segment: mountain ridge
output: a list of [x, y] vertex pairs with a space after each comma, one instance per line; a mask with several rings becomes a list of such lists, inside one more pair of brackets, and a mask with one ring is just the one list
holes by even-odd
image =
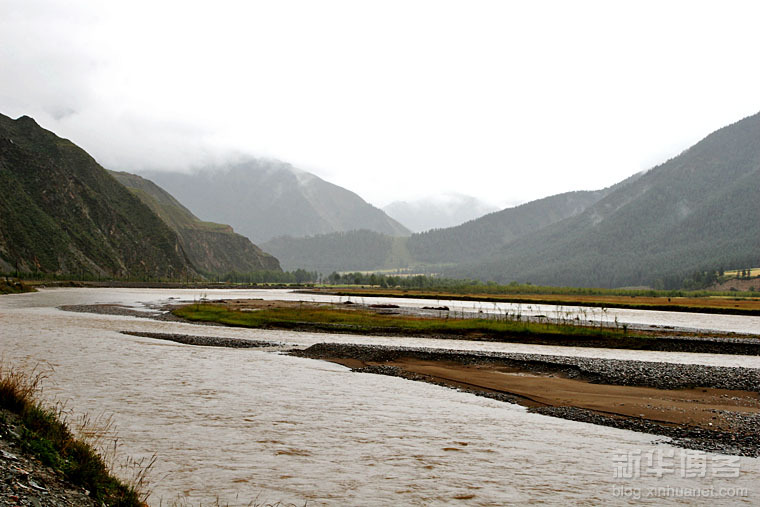
[[756, 197], [760, 191], [760, 113], [717, 130], [677, 156], [653, 168], [634, 180], [623, 184], [579, 215], [564, 220], [504, 247], [493, 260], [461, 266], [450, 271], [452, 275], [482, 278], [487, 276], [501, 282], [518, 281], [585, 286], [613, 287], [631, 285], [651, 285], [668, 288], [680, 276], [691, 271], [719, 269], [723, 267], [754, 265], [760, 261], [760, 209]]
[[230, 272], [281, 271], [279, 261], [274, 257], [264, 252], [245, 237], [234, 232], [233, 228], [228, 225], [201, 221], [170, 194], [151, 181], [140, 176], [126, 172], [109, 171], [117, 180], [136, 195], [176, 232], [189, 259], [199, 271], [211, 274], [225, 274]]
[[119, 183], [88, 154], [70, 141], [42, 128], [30, 117], [22, 116], [14, 120], [0, 113], [0, 182], [4, 191], [0, 193], [0, 269], [4, 270], [117, 277], [177, 277], [194, 275], [195, 271], [185, 254], [176, 235], [146, 206]]
[[360, 229], [367, 229], [396, 236], [409, 235], [408, 229], [389, 217], [381, 210], [369, 204], [355, 193], [321, 179], [317, 176], [276, 160], [252, 159], [245, 162], [187, 173], [150, 171], [139, 172], [168, 191], [201, 219], [231, 224], [236, 231], [257, 243], [263, 243], [275, 237], [288, 235], [298, 237]]
[[488, 214], [455, 227], [427, 231], [402, 238], [392, 238], [373, 231], [351, 231], [311, 236], [304, 238], [282, 237], [275, 238], [263, 244], [264, 248], [276, 255], [287, 269], [298, 267], [328, 273], [334, 271], [360, 271], [384, 269], [402, 269], [411, 268], [426, 271], [438, 271], [441, 266], [459, 263], [488, 256], [510, 241], [579, 212], [606, 194], [610, 189], [594, 191], [578, 191], [555, 195]]

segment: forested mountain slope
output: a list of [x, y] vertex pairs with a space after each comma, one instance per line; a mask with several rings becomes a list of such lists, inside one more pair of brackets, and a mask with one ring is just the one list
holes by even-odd
[[437, 229], [405, 238], [394, 238], [371, 231], [354, 231], [312, 236], [304, 238], [280, 237], [265, 243], [263, 247], [278, 257], [288, 270], [298, 267], [321, 272], [413, 268], [425, 271], [438, 271], [440, 266], [487, 258], [510, 241], [580, 212], [607, 193], [608, 189], [592, 192], [572, 192], [553, 196], [496, 212], [455, 227], [444, 229]]
[[416, 261], [433, 264], [470, 262], [477, 259], [490, 257], [506, 244], [527, 234], [533, 233], [549, 225], [578, 214], [605, 195], [608, 190], [570, 192], [556, 195], [492, 213], [458, 226], [445, 229], [438, 229], [413, 235], [408, 242], [408, 248], [411, 255]]
[[23, 116], [15, 120], [0, 114], [0, 258], [0, 270], [83, 275], [149, 277], [179, 277], [194, 273], [175, 233], [154, 213], [115, 179], [82, 149], [42, 128], [31, 118]]
[[283, 237], [275, 238], [261, 245], [280, 259], [284, 268], [290, 270], [301, 268], [326, 274], [336, 271], [361, 271], [397, 267], [404, 262], [408, 263], [409, 259], [393, 259], [394, 244], [405, 242], [407, 238], [394, 237], [367, 230], [359, 230], [318, 235], [303, 238]]
[[189, 259], [199, 271], [211, 274], [225, 274], [230, 272], [275, 271], [280, 270], [279, 262], [276, 258], [264, 252], [245, 237], [235, 233], [232, 227], [227, 225], [201, 221], [171, 195], [152, 182], [139, 176], [125, 172], [110, 172], [118, 181], [128, 188], [147, 205], [168, 225], [176, 232]]
[[654, 168], [638, 178], [621, 185], [580, 214], [508, 244], [489, 261], [475, 263], [452, 270], [451, 274], [491, 279], [503, 282], [526, 281], [533, 283], [609, 287], [635, 285], [667, 286], [669, 281], [692, 271], [760, 265], [760, 113], [718, 130], [678, 156]]

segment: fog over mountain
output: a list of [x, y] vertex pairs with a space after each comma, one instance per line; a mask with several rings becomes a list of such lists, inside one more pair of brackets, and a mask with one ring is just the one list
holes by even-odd
[[275, 160], [251, 158], [243, 162], [186, 173], [160, 171], [144, 172], [140, 173], [156, 183], [174, 196], [201, 219], [230, 224], [237, 231], [257, 244], [279, 236], [303, 237], [311, 235], [365, 229], [394, 236], [409, 235], [408, 229], [354, 193], [286, 163]]
[[456, 2], [387, 2], [380, 8], [372, 2], [225, 2], [212, 8], [203, 2], [4, 0], [0, 9], [0, 111], [12, 117], [27, 115], [58, 135], [74, 140], [104, 167], [133, 173], [148, 170], [188, 170], [228, 162], [231, 154], [278, 158], [359, 194], [373, 205], [415, 200], [421, 196], [456, 191], [503, 207], [569, 191], [604, 188], [680, 152], [717, 128], [760, 109], [760, 66], [747, 64], [756, 59], [756, 21], [760, 16], [760, 4], [745, 1], [721, 10], [709, 2], [639, 2], [634, 7], [620, 2], [478, 2], [477, 6]]
[[687, 278], [722, 269], [741, 269], [760, 264], [760, 113], [720, 129], [677, 156], [647, 171], [639, 172], [610, 187], [599, 191], [567, 192], [498, 211], [454, 227], [431, 230], [394, 241], [365, 232], [273, 242], [265, 246], [286, 265], [329, 271], [407, 268], [459, 277], [506, 283], [514, 281], [540, 284], [599, 287], [646, 286], [678, 288]]
[[264, 249], [277, 257], [287, 269], [304, 268], [323, 272], [361, 270], [412, 268], [426, 271], [439, 272], [441, 268], [478, 259], [491, 259], [505, 245], [551, 224], [558, 222], [581, 212], [607, 194], [611, 189], [596, 191], [567, 192], [488, 214], [455, 227], [431, 230], [406, 237], [394, 238], [367, 230], [318, 235], [302, 238], [277, 238], [261, 245]]
[[452, 193], [444, 193], [410, 201], [395, 201], [382, 208], [388, 215], [405, 225], [413, 232], [421, 232], [439, 228], [453, 227], [495, 211], [499, 208], [470, 196]]
[[111, 175], [134, 194], [168, 225], [171, 229], [175, 231], [188, 258], [200, 273], [225, 274], [231, 272], [280, 271], [279, 261], [267, 254], [245, 237], [235, 233], [230, 225], [201, 221], [196, 217], [172, 196], [151, 181], [130, 173], [110, 171]]

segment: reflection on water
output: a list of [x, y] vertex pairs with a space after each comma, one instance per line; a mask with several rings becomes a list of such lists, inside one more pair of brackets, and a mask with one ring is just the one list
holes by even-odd
[[[522, 408], [431, 385], [371, 374], [355, 374], [340, 366], [258, 350], [196, 347], [119, 334], [120, 329], [247, 337], [302, 344], [334, 340], [437, 346], [437, 341], [245, 330], [171, 323], [124, 317], [61, 312], [54, 307], [64, 304], [155, 302], [176, 295], [190, 300], [206, 291], [100, 289], [68, 289], [0, 298], [0, 352], [7, 361], [48, 362], [55, 368], [45, 394], [63, 400], [78, 412], [114, 414], [125, 453], [139, 457], [159, 453], [153, 505], [179, 495], [197, 504], [218, 498], [233, 505], [251, 501], [365, 505], [410, 504], [440, 504], [495, 505], [541, 501], [556, 503], [625, 503], [628, 499], [616, 487], [638, 488], [644, 495], [649, 487], [747, 487], [749, 504], [757, 502], [760, 461], [742, 457], [740, 478], [685, 478], [677, 465], [673, 474], [622, 480], [612, 477], [619, 457], [658, 449], [675, 450], [666, 444], [651, 443], [662, 438], [530, 414]], [[707, 355], [655, 353], [658, 359], [741, 365], [760, 368], [757, 359]], [[515, 346], [449, 340], [439, 343], [445, 347], [557, 353], [558, 348], [523, 345]], [[642, 352], [608, 351], [613, 357], [646, 357]], [[742, 499], [724, 498], [708, 502], [732, 504]], [[281, 292], [269, 291], [256, 297], [283, 297]], [[571, 353], [598, 355], [600, 351], [575, 349]], [[693, 499], [669, 497], [668, 502], [692, 503]], [[219, 297], [241, 297], [239, 291]]]

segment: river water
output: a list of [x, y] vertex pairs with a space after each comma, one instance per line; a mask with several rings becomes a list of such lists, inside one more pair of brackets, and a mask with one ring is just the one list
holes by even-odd
[[[43, 395], [63, 403], [77, 414], [111, 414], [119, 432], [122, 456], [143, 457], [157, 454], [151, 506], [178, 500], [195, 505], [216, 502], [232, 505], [281, 502], [302, 505], [495, 505], [533, 503], [566, 504], [624, 504], [640, 499], [655, 504], [695, 503], [694, 495], [713, 495], [695, 500], [704, 504], [757, 504], [760, 498], [760, 460], [682, 450], [668, 444], [665, 438], [530, 414], [523, 408], [432, 385], [384, 376], [354, 373], [338, 365], [279, 354], [286, 347], [332, 341], [626, 358], [674, 362], [760, 367], [760, 358], [723, 355], [619, 351], [556, 347], [249, 330], [154, 321], [149, 319], [58, 311], [57, 306], [71, 304], [119, 303], [141, 310], [171, 298], [186, 299], [237, 297], [316, 300], [328, 298], [277, 291], [230, 291], [102, 289], [49, 289], [36, 293], [0, 297], [0, 354], [5, 362], [50, 368]], [[263, 350], [198, 347], [120, 334], [121, 330], [166, 332], [252, 338], [282, 345]], [[656, 312], [647, 324], [679, 326], [685, 316], [692, 327], [750, 332], [760, 328], [757, 317], [681, 315]], [[460, 303], [461, 308], [473, 309], [472, 303]]]

